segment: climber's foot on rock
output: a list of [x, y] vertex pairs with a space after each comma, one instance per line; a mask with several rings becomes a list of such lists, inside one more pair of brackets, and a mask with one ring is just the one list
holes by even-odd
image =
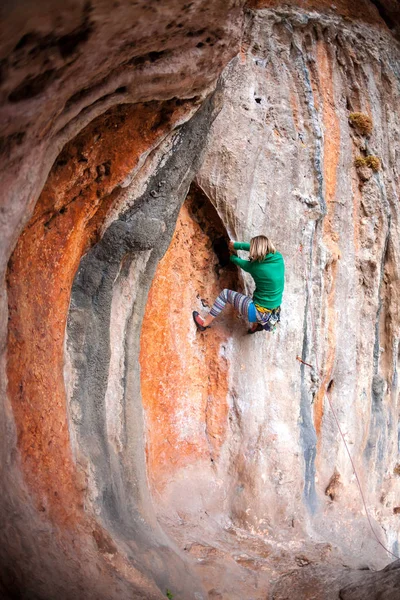
[[250, 329], [248, 329], [248, 334], [252, 334], [259, 331], [263, 331], [263, 328], [261, 324], [259, 323], [255, 323], [251, 325]]
[[197, 328], [201, 331], [205, 331], [209, 326], [206, 326], [205, 324], [205, 320], [200, 315], [197, 311], [193, 311], [192, 316]]

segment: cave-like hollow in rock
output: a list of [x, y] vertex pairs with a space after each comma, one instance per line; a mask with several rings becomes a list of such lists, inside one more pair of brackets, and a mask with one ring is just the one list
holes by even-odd
[[[399, 600], [400, 572], [399, 550], [400, 480], [399, 439], [400, 256], [399, 171], [400, 115], [400, 7], [394, 0], [195, 0], [189, 1], [22, 0], [4, 3], [0, 41], [0, 229], [0, 600], [287, 600]], [[229, 261], [228, 240], [247, 241], [260, 232], [269, 235], [285, 259], [286, 273], [281, 322], [274, 333], [247, 334], [247, 324], [229, 305], [204, 333], [197, 330], [191, 312], [206, 312], [224, 287], [252, 294], [253, 280]]]
[[[208, 480], [217, 468], [221, 449], [225, 441], [228, 426], [230, 373], [229, 350], [236, 329], [244, 330], [229, 303], [210, 329], [203, 333], [197, 332], [192, 319], [192, 311], [207, 314], [215, 298], [225, 288], [242, 291], [243, 283], [236, 267], [229, 261], [228, 234], [214, 207], [197, 185], [193, 184], [180, 211], [171, 244], [157, 268], [149, 294], [142, 328], [140, 357], [142, 398], [145, 411], [147, 467], [155, 498], [168, 503], [167, 496], [172, 493], [178, 502], [197, 505], [196, 493], [201, 493], [198, 477], [200, 473]], [[179, 489], [172, 490], [179, 480]]]

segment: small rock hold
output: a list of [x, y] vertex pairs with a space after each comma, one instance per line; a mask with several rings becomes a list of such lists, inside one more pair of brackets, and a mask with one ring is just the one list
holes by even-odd
[[309, 19], [308, 15], [302, 14], [296, 14], [292, 16], [291, 21], [294, 26], [302, 27], [307, 25], [309, 21]]
[[301, 567], [307, 566], [312, 563], [311, 562], [306, 556], [302, 555], [295, 557], [295, 562]]
[[337, 470], [336, 467], [334, 471], [334, 472], [325, 490], [325, 495], [329, 496], [332, 501], [336, 499], [342, 485], [340, 481], [340, 474]]
[[308, 206], [313, 208], [319, 206], [319, 202], [317, 198], [313, 195], [309, 196], [305, 194], [296, 189], [291, 193], [298, 199]]
[[307, 206], [314, 207], [318, 206], [319, 204], [318, 200], [314, 197], [313, 196], [309, 198], [305, 198], [304, 201]]
[[359, 177], [363, 182], [367, 181], [371, 178], [373, 173], [372, 169], [366, 166], [362, 166], [357, 168], [357, 173]]

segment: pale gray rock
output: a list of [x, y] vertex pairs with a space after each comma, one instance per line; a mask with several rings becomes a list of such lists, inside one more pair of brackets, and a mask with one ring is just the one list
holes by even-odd
[[[243, 11], [243, 2], [117, 2], [113, 5], [97, 2], [6, 4], [3, 10], [8, 26], [0, 37], [2, 188], [8, 192], [0, 209], [0, 273], [4, 275], [12, 249], [29, 218], [60, 148], [96, 117], [115, 104], [192, 98], [193, 106], [172, 131], [142, 158], [136, 170], [120, 182], [121, 199], [105, 223], [100, 241], [83, 256], [73, 284], [66, 336], [64, 373], [68, 405], [71, 452], [81, 474], [86, 503], [82, 510], [109, 533], [109, 539], [94, 532], [92, 544], [85, 548], [86, 565], [77, 564], [78, 533], [59, 541], [57, 526], [38, 511], [20, 471], [14, 418], [6, 387], [7, 298], [2, 278], [0, 334], [1, 359], [0, 448], [2, 468], [0, 592], [4, 598], [83, 600], [164, 598], [172, 585], [176, 600], [273, 600], [395, 599], [399, 597], [399, 568], [372, 533], [334, 415], [332, 405], [358, 472], [375, 535], [395, 555], [399, 554], [398, 500], [400, 491], [398, 434], [399, 302], [399, 200], [400, 82], [397, 7], [391, 0], [373, 3], [381, 25], [345, 18], [324, 6], [308, 11], [286, 6]], [[228, 434], [215, 465], [196, 460], [169, 481], [162, 498], [151, 493], [145, 459], [145, 432], [138, 360], [141, 328], [148, 292], [158, 262], [169, 245], [179, 210], [193, 180], [215, 207], [230, 238], [242, 241], [260, 233], [269, 234], [285, 257], [287, 278], [280, 328], [274, 335], [245, 336], [239, 323], [222, 352], [230, 366]], [[374, 128], [368, 143], [348, 125], [350, 111], [368, 112]], [[354, 167], [355, 156], [368, 150], [380, 158], [383, 168], [379, 172]], [[222, 68], [221, 90], [212, 94]], [[252, 292], [252, 282], [244, 277], [245, 291]]]

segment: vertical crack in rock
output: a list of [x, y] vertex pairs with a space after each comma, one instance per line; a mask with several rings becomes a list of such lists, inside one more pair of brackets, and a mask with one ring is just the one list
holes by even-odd
[[375, 320], [375, 336], [373, 350], [373, 374], [371, 386], [371, 417], [368, 439], [364, 452], [364, 459], [370, 464], [373, 454], [375, 454], [376, 464], [380, 466], [379, 470], [382, 480], [383, 475], [381, 466], [387, 454], [387, 446], [390, 429], [391, 414], [386, 414], [385, 410], [384, 397], [387, 383], [384, 377], [380, 372], [381, 346], [381, 318], [384, 300], [382, 296], [382, 289], [384, 281], [385, 269], [388, 259], [389, 248], [391, 236], [392, 216], [391, 208], [386, 195], [386, 191], [378, 174], [376, 180], [380, 193], [383, 206], [386, 210], [387, 228], [381, 255], [379, 278], [377, 298], [378, 298], [378, 303]]
[[318, 113], [315, 106], [314, 97], [314, 92], [312, 86], [309, 72], [299, 42], [294, 42], [292, 46], [296, 53], [295, 62], [299, 72], [303, 74], [302, 82], [304, 86], [306, 102], [312, 127], [314, 132], [314, 145], [315, 149], [314, 158], [314, 166], [317, 182], [317, 196], [319, 200], [322, 214], [326, 214], [327, 209], [325, 200], [324, 191], [323, 162], [322, 133], [320, 125]]
[[[317, 444], [317, 437], [312, 415], [312, 404], [308, 387], [305, 380], [305, 365], [302, 363], [300, 367], [301, 378], [300, 411], [300, 437], [304, 455], [304, 484], [303, 495], [307, 507], [313, 515], [317, 507], [318, 503], [315, 486], [315, 478], [316, 472], [315, 463]], [[309, 287], [306, 282], [305, 289], [305, 294], [306, 298], [305, 303], [303, 323], [303, 333], [302, 360], [307, 362], [309, 348], [308, 325], [311, 299], [309, 295]], [[315, 230], [314, 228], [310, 239], [309, 262], [309, 280], [311, 285], [313, 258], [313, 245]], [[314, 351], [316, 356], [318, 350], [315, 346]], [[309, 324], [313, 327], [312, 323]]]
[[375, 337], [373, 349], [373, 374], [371, 388], [371, 418], [368, 440], [364, 453], [365, 460], [370, 463], [373, 453], [376, 452], [376, 461], [378, 465], [382, 465], [385, 455], [387, 440], [387, 416], [384, 409], [384, 395], [386, 387], [386, 382], [379, 372], [381, 326], [380, 322], [383, 305], [382, 290], [383, 281], [388, 253], [389, 243], [391, 231], [391, 216], [389, 212], [388, 217], [387, 230], [384, 242], [380, 266], [380, 270], [378, 292], [378, 304], [375, 321]]

